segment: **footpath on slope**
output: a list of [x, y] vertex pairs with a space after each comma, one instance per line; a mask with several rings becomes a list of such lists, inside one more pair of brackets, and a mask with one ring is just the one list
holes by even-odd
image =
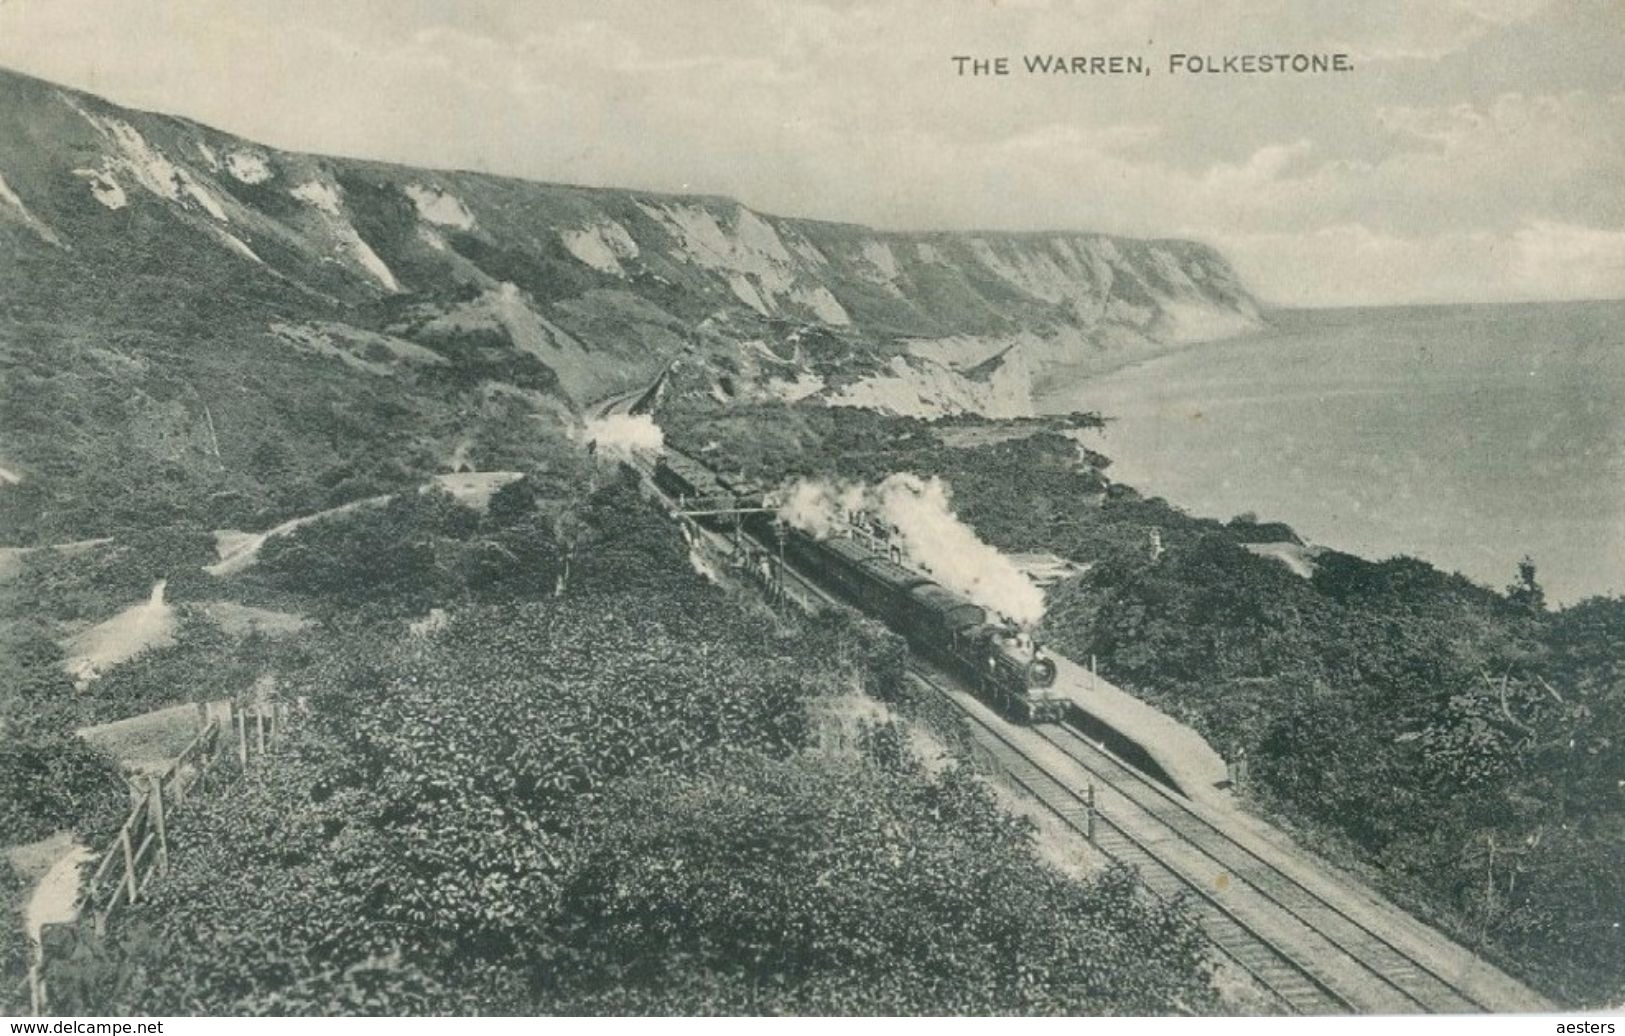
[[[245, 570], [257, 562], [260, 549], [271, 539], [286, 536], [307, 524], [387, 504], [396, 494], [384, 494], [356, 500], [325, 510], [291, 519], [261, 533], [249, 533], [236, 530], [215, 530], [218, 561], [204, 567], [204, 571], [217, 576], [230, 576]], [[489, 471], [438, 474], [418, 489], [419, 493], [438, 487], [475, 510], [484, 511], [494, 493], [503, 486], [524, 476], [522, 471]]]

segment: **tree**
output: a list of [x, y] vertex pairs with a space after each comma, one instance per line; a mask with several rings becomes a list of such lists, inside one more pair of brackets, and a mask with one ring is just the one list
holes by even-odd
[[1545, 612], [1545, 593], [1536, 578], [1536, 566], [1531, 557], [1525, 555], [1518, 564], [1518, 579], [1507, 588], [1506, 595], [1510, 603], [1533, 614], [1539, 614]]
[[488, 523], [500, 527], [510, 526], [535, 515], [539, 493], [533, 480], [528, 475], [500, 487], [490, 498], [486, 513]]

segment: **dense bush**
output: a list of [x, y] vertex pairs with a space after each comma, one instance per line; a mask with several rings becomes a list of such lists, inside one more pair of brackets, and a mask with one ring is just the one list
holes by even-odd
[[480, 515], [442, 491], [399, 494], [385, 502], [309, 523], [284, 536], [272, 538], [262, 547], [254, 578], [281, 589], [293, 589], [345, 605], [371, 600], [393, 599], [418, 610], [461, 592], [460, 572], [468, 552], [465, 544], [478, 528]]
[[1203, 988], [1203, 942], [1177, 911], [1146, 906], [1132, 877], [1120, 872], [1080, 885], [1047, 870], [1022, 849], [1023, 828], [993, 806], [981, 786], [957, 769], [936, 780], [884, 768], [766, 760], [749, 754], [730, 754], [692, 772], [646, 777], [605, 800], [562, 894], [560, 925], [571, 936], [556, 958], [541, 1004], [557, 1013], [903, 1014], [1160, 1013], [1212, 1006]]
[[34, 620], [0, 625], [0, 663], [5, 667], [5, 680], [0, 685], [0, 734], [13, 737], [61, 731], [72, 725], [79, 715], [72, 682], [63, 667], [64, 652], [50, 635], [44, 623]]
[[0, 797], [0, 831], [5, 832], [5, 844], [20, 844], [42, 838], [59, 830], [71, 830], [98, 837], [116, 828], [130, 804], [124, 781], [114, 763], [99, 751], [72, 735], [37, 735], [0, 738], [0, 785], [7, 793]]
[[32, 945], [25, 932], [22, 914], [29, 888], [7, 860], [0, 860], [0, 1013], [22, 1015], [31, 1007], [23, 983], [32, 955]]
[[462, 504], [441, 489], [400, 494], [384, 502], [311, 523], [266, 543], [250, 579], [272, 588], [306, 594], [330, 608], [350, 608], [364, 603], [385, 604], [403, 615], [463, 600], [528, 598], [569, 592], [573, 586], [627, 587], [670, 579], [648, 563], [652, 553], [668, 560], [682, 555], [665, 520], [638, 497], [633, 484], [617, 476], [595, 492], [576, 490], [566, 496], [542, 496], [538, 478], [527, 477], [495, 493], [485, 514]]
[[178, 606], [173, 644], [151, 648], [111, 668], [82, 690], [70, 690], [62, 707], [74, 727], [100, 724], [183, 703], [231, 698], [243, 694], [262, 677], [275, 673], [297, 648], [254, 634], [242, 638], [227, 634], [212, 620], [185, 604]]
[[1395, 892], [1493, 954], [1517, 964], [1567, 1002], [1599, 1002], [1625, 994], [1625, 945], [1611, 925], [1625, 919], [1625, 878], [1608, 860], [1625, 851], [1618, 773], [1625, 772], [1625, 687], [1619, 682], [1617, 652], [1606, 647], [1625, 621], [1625, 601], [1592, 601], [1557, 615], [1537, 611], [1406, 558], [1371, 564], [1345, 555], [1323, 555], [1311, 581], [1216, 538], [1206, 538], [1155, 565], [1102, 565], [1089, 580], [1058, 593], [1047, 621], [1053, 642], [1066, 651], [1098, 654], [1109, 674], [1203, 730], [1227, 755], [1245, 747], [1252, 762], [1253, 792], [1269, 806], [1354, 848]]
[[67, 622], [100, 622], [136, 602], [146, 600], [157, 580], [169, 580], [165, 599], [183, 598], [209, 581], [201, 567], [215, 559], [213, 535], [190, 525], [177, 525], [127, 534], [112, 542], [70, 552], [43, 550], [29, 553], [12, 588], [0, 607], [0, 618], [24, 619], [36, 615]]

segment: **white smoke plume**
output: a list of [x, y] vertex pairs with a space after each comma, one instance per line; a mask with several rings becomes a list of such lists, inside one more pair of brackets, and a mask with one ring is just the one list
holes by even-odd
[[1044, 617], [1045, 595], [1015, 564], [959, 520], [952, 510], [950, 485], [938, 478], [925, 480], [909, 473], [891, 474], [878, 485], [799, 480], [784, 491], [779, 518], [821, 540], [836, 534], [848, 526], [848, 515], [858, 514], [877, 519], [890, 529], [890, 541], [901, 549], [905, 561], [955, 592], [1030, 629]]
[[663, 432], [649, 415], [612, 414], [604, 417], [588, 418], [585, 429], [585, 439], [595, 446], [598, 455], [618, 460], [629, 460], [635, 457], [652, 457], [661, 454], [664, 448]]
[[848, 516], [865, 509], [866, 499], [865, 487], [857, 483], [836, 485], [823, 481], [800, 479], [778, 494], [779, 504], [777, 514], [780, 519], [818, 539], [827, 539], [848, 526]]

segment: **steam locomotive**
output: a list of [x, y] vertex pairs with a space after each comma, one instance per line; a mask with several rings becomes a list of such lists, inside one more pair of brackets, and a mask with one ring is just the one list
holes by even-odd
[[[1053, 692], [1057, 666], [1034, 640], [1011, 623], [991, 621], [985, 609], [893, 559], [883, 546], [843, 535], [821, 540], [771, 520], [766, 514], [754, 514], [744, 524], [755, 535], [782, 548], [784, 557], [904, 635], [915, 648], [973, 684], [990, 704], [1012, 718], [1029, 723], [1058, 722], [1067, 714], [1067, 700]], [[715, 472], [702, 462], [668, 446], [654, 473], [654, 484], [683, 504], [763, 507], [765, 488], [747, 477]]]

